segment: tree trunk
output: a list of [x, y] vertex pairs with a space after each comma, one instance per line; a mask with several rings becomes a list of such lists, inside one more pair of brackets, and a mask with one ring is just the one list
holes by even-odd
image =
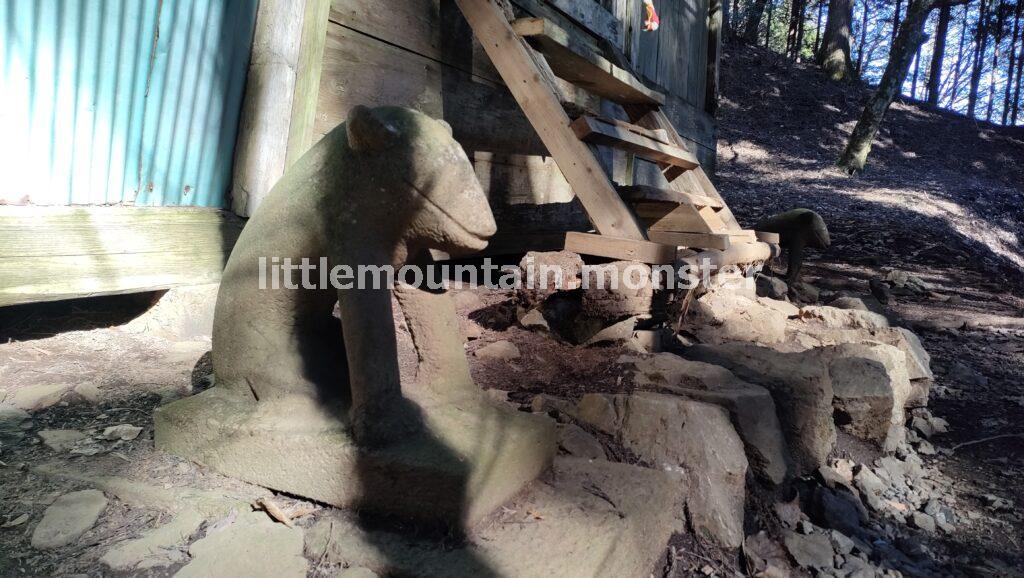
[[816, 56], [820, 51], [822, 36], [822, 31], [821, 27], [822, 23], [823, 11], [825, 0], [818, 0], [818, 6], [815, 33], [815, 39], [813, 51]]
[[818, 55], [818, 61], [828, 76], [834, 80], [850, 79], [852, 75], [852, 68], [850, 54], [850, 44], [853, 0], [830, 0], [826, 27], [821, 49]]
[[744, 41], [753, 44], [757, 44], [759, 25], [762, 17], [768, 4], [768, 0], [755, 0], [751, 3], [747, 13], [746, 20], [744, 27], [743, 37]]
[[839, 166], [851, 173], [863, 170], [874, 139], [886, 112], [906, 78], [913, 56], [925, 39], [924, 25], [935, 0], [911, 0], [896, 40], [891, 49], [887, 66], [877, 89], [868, 101], [852, 133], [848, 143], [838, 162]]
[[768, 6], [768, 15], [766, 25], [765, 43], [765, 47], [770, 49], [771, 32], [772, 24], [772, 18], [774, 10], [774, 0]]
[[891, 35], [892, 37], [891, 43], [894, 44], [900, 27], [901, 21], [901, 8], [902, 0], [896, 0], [894, 9], [893, 26]]
[[787, 43], [786, 50], [788, 55], [792, 58], [798, 60], [803, 39], [804, 24], [804, 14], [807, 4], [807, 0], [792, 0], [789, 26], [787, 36]]
[[979, 8], [979, 14], [978, 25], [976, 33], [974, 55], [969, 87], [967, 116], [973, 118], [975, 117], [978, 94], [978, 90], [984, 62], [984, 54], [986, 50], [988, 37], [986, 21], [988, 16], [986, 0], [981, 0]]
[[1015, 8], [1011, 43], [1010, 47], [1004, 95], [1003, 111], [1001, 121], [1003, 125], [1007, 124], [1011, 107], [1011, 100], [1017, 56], [1017, 50], [1020, 28], [1020, 19], [1024, 2], [1018, 0]]
[[913, 73], [911, 87], [911, 99], [917, 99], [917, 88], [920, 69], [921, 46], [919, 46], [914, 57]]
[[[731, 27], [730, 12], [731, 8], [730, 4], [730, 0], [720, 0], [720, 6], [719, 10], [721, 13], [720, 37], [723, 41], [727, 40], [730, 34]], [[709, 13], [711, 12], [711, 8], [709, 6]]]
[[1016, 126], [1021, 99], [1022, 77], [1024, 77], [1024, 40], [1022, 44], [1017, 60], [1016, 79], [1016, 85], [1012, 102], [1012, 108], [1010, 125]]
[[938, 106], [939, 93], [946, 42], [951, 12], [951, 8], [947, 5], [943, 5], [940, 9], [934, 40], [927, 90], [927, 103], [933, 106]]
[[968, 26], [968, 18], [970, 10], [969, 4], [964, 6], [964, 16], [961, 28], [958, 44], [958, 51], [956, 64], [954, 68], [954, 75], [952, 81], [951, 93], [949, 103], [950, 109], [953, 109], [958, 98], [960, 89], [960, 84], [963, 68], [964, 47]]
[[985, 120], [990, 122], [993, 113], [995, 92], [995, 86], [1001, 47], [1001, 43], [1005, 26], [1005, 13], [1003, 9], [1003, 0], [1000, 0], [999, 4], [996, 8], [996, 27], [994, 41], [994, 50], [992, 64], [989, 77], [988, 98]]
[[[798, 62], [800, 62], [802, 57], [802, 50], [804, 43], [806, 25], [804, 11], [801, 11], [800, 17], [798, 21], [797, 36], [794, 48], [794, 59]], [[806, 0], [804, 2], [805, 11], [806, 9]]]
[[869, 16], [870, 0], [864, 0], [864, 5], [862, 19], [860, 45], [856, 67], [856, 72], [858, 77], [863, 77], [864, 54], [867, 49], [866, 43], [868, 22]]

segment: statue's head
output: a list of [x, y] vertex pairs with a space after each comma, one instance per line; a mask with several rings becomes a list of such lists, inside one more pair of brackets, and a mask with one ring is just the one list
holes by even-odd
[[346, 122], [348, 146], [358, 167], [357, 171], [375, 185], [374, 189], [392, 197], [381, 201], [388, 203], [391, 223], [400, 229], [401, 236], [411, 249], [434, 248], [454, 254], [463, 254], [478, 251], [486, 247], [487, 241], [496, 231], [496, 225], [485, 195], [476, 177], [473, 167], [461, 146], [455, 140], [448, 124], [411, 109], [396, 107], [367, 108], [357, 105], [350, 113]]

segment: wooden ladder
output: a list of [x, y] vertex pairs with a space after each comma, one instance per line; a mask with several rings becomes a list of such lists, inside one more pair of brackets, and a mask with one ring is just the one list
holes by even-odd
[[[510, 22], [496, 0], [455, 0], [493, 64], [584, 207], [597, 233], [566, 233], [564, 248], [578, 253], [657, 264], [673, 262], [679, 247], [727, 250], [734, 244], [756, 242], [755, 232], [742, 229], [700, 165], [663, 111], [664, 95], [645, 86], [632, 73], [606, 59], [545, 18], [523, 18]], [[658, 164], [669, 184], [668, 190], [647, 186], [617, 186], [604, 172], [589, 145], [606, 145]], [[573, 120], [563, 105], [564, 98], [552, 78], [552, 74], [593, 94], [622, 105], [630, 122], [583, 115]]]

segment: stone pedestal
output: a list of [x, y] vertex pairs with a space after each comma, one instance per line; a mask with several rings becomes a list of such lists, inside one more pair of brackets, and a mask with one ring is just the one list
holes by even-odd
[[423, 412], [424, 430], [401, 442], [381, 449], [367, 450], [356, 446], [350, 437], [344, 410], [332, 415], [317, 399], [299, 395], [258, 402], [218, 387], [160, 408], [154, 413], [156, 447], [207, 466], [226, 475], [335, 506], [406, 518], [425, 523], [467, 528], [521, 490], [550, 465], [556, 446], [553, 420], [497, 406], [480, 396], [465, 395], [440, 401], [428, 397], [414, 400]]
[[648, 578], [663, 558], [671, 535], [685, 532], [685, 499], [688, 489], [685, 478], [679, 473], [598, 460], [557, 457], [550, 474], [482, 523], [465, 544], [444, 548], [438, 541], [362, 527], [355, 519], [338, 512], [327, 514], [306, 531], [306, 553], [329, 564], [368, 568], [382, 575], [463, 577], [504, 576], [520, 578], [581, 577]]

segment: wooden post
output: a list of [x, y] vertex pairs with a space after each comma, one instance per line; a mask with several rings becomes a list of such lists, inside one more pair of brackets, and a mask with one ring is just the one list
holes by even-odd
[[321, 78], [322, 64], [331, 0], [305, 0], [305, 6], [298, 64], [289, 131], [286, 159], [286, 168], [291, 166], [299, 158], [314, 144], [314, 126]]
[[723, 7], [728, 5], [727, 0], [711, 0], [709, 4], [709, 11], [707, 19], [708, 42], [707, 51], [705, 111], [713, 117], [717, 111], [719, 92], [719, 69], [722, 38], [723, 22], [728, 22], [723, 17]]
[[322, 56], [329, 0], [261, 0], [258, 10], [245, 96], [240, 119], [232, 186], [232, 208], [239, 216], [250, 216], [290, 164], [310, 146]]

